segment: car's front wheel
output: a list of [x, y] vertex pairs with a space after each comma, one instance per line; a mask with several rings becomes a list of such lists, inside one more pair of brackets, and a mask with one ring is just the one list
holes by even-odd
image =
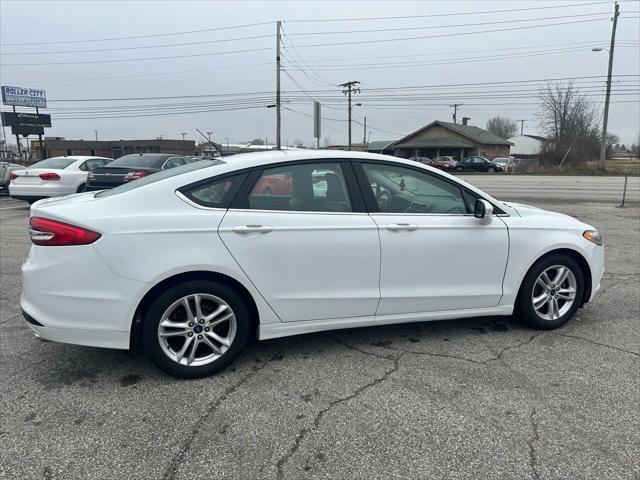
[[143, 342], [147, 353], [155, 365], [169, 374], [183, 378], [198, 378], [215, 374], [229, 365], [238, 355], [246, 344], [249, 337], [251, 325], [249, 312], [243, 300], [234, 290], [223, 284], [210, 281], [190, 281], [175, 286], [165, 291], [153, 302], [146, 315], [143, 326]]
[[554, 329], [563, 325], [571, 319], [580, 305], [584, 290], [584, 277], [580, 266], [570, 257], [554, 254], [544, 258], [534, 265], [527, 274], [523, 282], [517, 299], [516, 312], [529, 326], [539, 329]]

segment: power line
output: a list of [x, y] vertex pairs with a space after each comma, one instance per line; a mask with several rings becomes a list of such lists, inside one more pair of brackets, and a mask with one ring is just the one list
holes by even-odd
[[273, 47], [266, 47], [262, 48], [219, 52], [214, 52], [195, 54], [186, 54], [174, 56], [153, 57], [125, 59], [103, 60], [77, 61], [67, 62], [53, 62], [31, 63], [3, 63], [2, 66], [34, 66], [57, 65], [87, 64], [106, 63], [134, 62], [138, 61], [159, 60], [207, 56], [231, 54], [244, 53], [252, 52], [273, 50]]
[[70, 50], [56, 51], [23, 52], [0, 53], [0, 55], [6, 56], [13, 55], [36, 55], [55, 54], [78, 53], [100, 52], [115, 51], [132, 50], [156, 48], [161, 48], [183, 46], [187, 46], [238, 41], [258, 39], [271, 38], [273, 35], [259, 35], [257, 36], [239, 37], [231, 38], [193, 42], [180, 43], [157, 45], [138, 46], [95, 49]]
[[459, 36], [463, 36], [487, 33], [492, 33], [528, 29], [583, 23], [594, 22], [604, 20], [608, 20], [609, 17], [601, 17], [603, 18], [552, 23], [537, 25], [513, 27], [498, 29], [482, 30], [478, 31], [466, 32], [421, 36], [393, 38], [391, 39], [366, 40], [360, 41], [338, 42], [329, 43], [313, 44], [298, 45], [298, 48], [303, 48], [320, 47], [345, 45], [368, 44], [402, 41]]
[[422, 15], [400, 16], [372, 17], [343, 18], [325, 19], [307, 19], [287, 20], [288, 23], [306, 23], [329, 22], [358, 21], [383, 20], [408, 19], [421, 18], [442, 17], [489, 14], [539, 10], [546, 10], [560, 8], [570, 8], [582, 6], [588, 6], [611, 3], [607, 1], [593, 2], [575, 4], [555, 5], [540, 7], [533, 7], [514, 9], [507, 9], [483, 11], [461, 12], [451, 12], [440, 14], [430, 14]]
[[[351, 30], [333, 31], [305, 32], [298, 32], [290, 33], [289, 36], [329, 35], [348, 34], [377, 33], [383, 32], [404, 31], [419, 30], [439, 28], [449, 28], [473, 26], [478, 26], [477, 22], [471, 23], [459, 24], [427, 25], [415, 27], [407, 27], [380, 29]], [[487, 22], [483, 22], [483, 25], [493, 25], [522, 22], [528, 22], [558, 19], [608, 15], [608, 12], [597, 12], [597, 13], [544, 17], [520, 19], [513, 19]]]
[[[582, 51], [589, 52], [592, 50], [587, 47], [569, 48], [563, 49], [521, 53], [500, 54], [496, 55], [470, 57], [446, 60], [433, 60], [425, 61], [403, 62], [366, 63], [362, 64], [354, 63], [348, 66], [349, 69], [369, 70], [370, 69], [385, 69], [390, 67], [399, 68], [417, 67], [435, 65], [459, 64], [464, 63], [474, 63], [484, 61], [505, 60], [557, 54], [578, 52]], [[317, 66], [316, 69], [323, 71], [327, 71], [344, 70], [345, 65], [325, 65]], [[627, 45], [621, 45], [622, 48]], [[301, 67], [297, 69], [303, 70]]]
[[[367, 60], [374, 59], [376, 60], [406, 58], [433, 56], [439, 56], [455, 54], [460, 54], [483, 53], [487, 52], [487, 48], [480, 50], [450, 51], [439, 53], [426, 53], [404, 55], [382, 56], [368, 56], [346, 57], [333, 58], [329, 60], [321, 59], [310, 59], [309, 61], [315, 64], [319, 63], [344, 62], [348, 62], [350, 66], [355, 59], [360, 60]], [[601, 44], [605, 44], [610, 40], [604, 39], [604, 40], [584, 42], [577, 42], [557, 44], [536, 45], [502, 48], [492, 48], [491, 51], [507, 51], [540, 48], [563, 47], [592, 46]], [[622, 41], [617, 43], [628, 43], [634, 46], [640, 46], [640, 42], [632, 40]]]
[[248, 24], [223, 27], [219, 27], [206, 29], [176, 32], [154, 34], [134, 36], [116, 37], [93, 39], [81, 39], [61, 41], [30, 42], [26, 43], [3, 43], [4, 46], [15, 46], [38, 45], [64, 44], [79, 43], [101, 42], [105, 41], [126, 40], [169, 36], [189, 34], [209, 32], [243, 28], [265, 25], [270, 25], [274, 23], [269, 21], [270, 22], [263, 22]]

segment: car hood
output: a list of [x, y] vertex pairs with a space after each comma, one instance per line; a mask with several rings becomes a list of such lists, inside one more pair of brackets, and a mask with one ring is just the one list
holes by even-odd
[[554, 218], [561, 220], [578, 223], [583, 225], [587, 225], [572, 216], [557, 212], [542, 209], [534, 206], [510, 202], [501, 202], [515, 210], [522, 217], [533, 217], [533, 216]]

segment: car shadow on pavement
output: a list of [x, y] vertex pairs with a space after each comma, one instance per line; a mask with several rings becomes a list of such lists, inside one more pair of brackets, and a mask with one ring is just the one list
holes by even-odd
[[[418, 354], [425, 349], [437, 352], [455, 351], [473, 358], [480, 349], [485, 349], [488, 356], [493, 357], [504, 343], [530, 336], [532, 332], [510, 317], [485, 317], [457, 320], [437, 321], [344, 329], [252, 342], [228, 370], [234, 372], [234, 365], [251, 359], [257, 362], [279, 356], [286, 358], [302, 355], [306, 358], [333, 348], [338, 354], [346, 345], [357, 349], [381, 349], [388, 352], [410, 350]], [[51, 389], [72, 386], [89, 386], [101, 383], [130, 387], [142, 382], [163, 383], [184, 381], [167, 375], [155, 368], [141, 349], [127, 351], [68, 345], [48, 342], [42, 344], [32, 371], [36, 381], [46, 389]], [[478, 361], [484, 361], [481, 355]]]

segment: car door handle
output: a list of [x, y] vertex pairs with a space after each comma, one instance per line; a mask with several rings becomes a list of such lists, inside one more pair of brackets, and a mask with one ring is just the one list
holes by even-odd
[[396, 223], [394, 224], [390, 224], [386, 225], [386, 229], [392, 231], [412, 231], [418, 229], [418, 225], [405, 223]]
[[271, 232], [273, 228], [271, 226], [257, 225], [245, 225], [243, 226], [236, 226], [232, 228], [233, 232], [241, 234], [254, 233], [267, 233]]

